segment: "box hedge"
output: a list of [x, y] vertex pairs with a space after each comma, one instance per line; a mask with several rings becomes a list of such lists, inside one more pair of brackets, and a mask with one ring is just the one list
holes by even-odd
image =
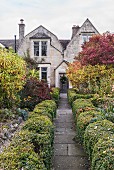
[[53, 87], [52, 89], [51, 87], [51, 94], [52, 100], [54, 100], [58, 106], [58, 104], [60, 96], [60, 89], [58, 88]]
[[23, 168], [25, 170], [46, 170], [46, 168], [43, 162], [40, 158], [38, 154], [36, 153], [35, 153], [33, 144], [31, 144], [27, 141], [23, 141], [23, 142], [17, 144], [19, 145], [15, 145], [13, 144], [12, 146], [12, 144], [0, 154], [0, 163], [1, 167], [0, 168], [4, 169], [5, 170], [18, 170]]
[[91, 94], [79, 94], [75, 92], [75, 91], [70, 89], [70, 91], [69, 89], [67, 95], [68, 93], [68, 100], [70, 105], [72, 106], [73, 102], [77, 99], [82, 99], [80, 98], [87, 99], [91, 98], [95, 95]]
[[98, 141], [101, 138], [106, 137], [104, 136], [114, 134], [114, 123], [111, 122], [105, 119], [105, 120], [98, 121], [90, 124], [88, 125], [85, 131], [84, 138], [84, 146], [91, 160], [91, 158], [92, 152], [95, 145]]
[[82, 112], [90, 110], [95, 110], [95, 108], [89, 99], [78, 99], [74, 101], [72, 106], [72, 110], [74, 115], [74, 117], [78, 117], [78, 115]]
[[83, 142], [84, 135], [86, 127], [91, 123], [95, 122], [96, 121], [104, 119], [104, 117], [102, 113], [94, 110], [89, 110], [91, 111], [87, 111], [80, 113], [80, 114], [77, 119], [77, 128], [78, 134], [82, 142]]
[[40, 108], [44, 108], [46, 113], [49, 113], [51, 115], [52, 119], [56, 116], [56, 111], [57, 107], [55, 101], [51, 100], [47, 100], [43, 101], [37, 105], [36, 106], [34, 110], [32, 111], [34, 112], [38, 112], [36, 111]]
[[106, 137], [102, 139], [99, 139], [99, 140], [96, 144], [93, 150], [92, 159], [92, 163], [91, 170], [113, 170], [114, 168], [114, 133], [113, 135], [109, 135]]

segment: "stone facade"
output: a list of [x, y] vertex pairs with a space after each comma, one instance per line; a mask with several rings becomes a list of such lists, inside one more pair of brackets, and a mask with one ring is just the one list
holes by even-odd
[[[90, 37], [94, 34], [99, 34], [99, 33], [89, 20], [88, 18], [83, 24], [81, 27], [77, 26], [73, 26], [72, 29], [72, 36], [71, 40], [63, 40], [59, 41], [59, 40], [56, 35], [55, 35], [48, 30], [42, 26], [40, 26], [28, 34], [24, 37], [24, 25], [23, 23], [19, 24], [19, 37], [21, 37], [20, 41], [19, 39], [19, 43], [18, 54], [21, 56], [26, 56], [28, 55], [38, 63], [38, 65], [40, 72], [40, 79], [42, 79], [42, 74], [46, 74], [48, 83], [50, 87], [51, 86], [60, 87], [60, 74], [66, 74], [66, 70], [68, 66], [68, 63], [71, 63], [81, 50], [81, 45], [82, 45], [84, 41], [88, 41]], [[46, 55], [43, 56], [41, 51], [43, 42], [46, 42]], [[34, 49], [35, 51], [35, 42], [38, 43], [38, 56], [35, 56]], [[42, 73], [42, 68], [46, 68], [46, 73]], [[70, 83], [69, 81], [69, 86], [71, 87]], [[22, 19], [21, 22], [23, 22]]]

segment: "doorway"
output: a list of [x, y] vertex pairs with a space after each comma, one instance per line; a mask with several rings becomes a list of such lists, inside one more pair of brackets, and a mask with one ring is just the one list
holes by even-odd
[[60, 75], [60, 92], [63, 93], [67, 93], [67, 91], [69, 87], [69, 85], [68, 78], [67, 78], [65, 73], [59, 73]]

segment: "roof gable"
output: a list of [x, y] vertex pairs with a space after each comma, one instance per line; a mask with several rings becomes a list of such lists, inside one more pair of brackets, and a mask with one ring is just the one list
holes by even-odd
[[29, 38], [32, 39], [50, 39], [51, 37], [44, 33], [39, 33], [41, 32], [37, 33], [31, 37]]
[[88, 33], [95, 33], [99, 34], [99, 32], [97, 30], [88, 18], [86, 20], [82, 25], [77, 33], [78, 35], [79, 31], [81, 33], [85, 32]]
[[69, 63], [69, 62], [65, 60], [63, 60], [54, 70], [58, 69], [64, 62], [67, 66]]

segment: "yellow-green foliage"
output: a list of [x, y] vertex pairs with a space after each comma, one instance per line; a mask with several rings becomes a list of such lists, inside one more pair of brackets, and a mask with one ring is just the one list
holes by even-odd
[[26, 65], [24, 60], [16, 54], [8, 50], [4, 49], [0, 49], [0, 105], [4, 100], [8, 99], [10, 100], [14, 100], [16, 97], [17, 92], [21, 90], [22, 89], [25, 82], [26, 72]]
[[105, 119], [105, 120], [95, 122], [88, 125], [85, 131], [84, 138], [84, 145], [86, 150], [89, 155], [89, 156], [91, 160], [92, 156], [93, 149], [95, 145], [98, 141], [98, 140], [107, 136], [107, 135], [110, 136], [112, 134], [114, 134], [114, 123], [111, 122]]
[[93, 110], [89, 110], [91, 111], [87, 111], [80, 113], [80, 114], [77, 119], [77, 128], [78, 134], [82, 142], [83, 142], [84, 135], [86, 127], [91, 123], [95, 122], [96, 121], [104, 119], [104, 115], [100, 112]]
[[[74, 71], [71, 71], [70, 68], [71, 67], [70, 65], [67, 71], [67, 75], [73, 86], [79, 88], [84, 87], [79, 85], [88, 85], [88, 90], [98, 94], [103, 95], [109, 93], [111, 93], [112, 87], [112, 86], [114, 83], [114, 68], [112, 67], [110, 67], [110, 68], [105, 65], [97, 65], [93, 66], [91, 65], [87, 65], [89, 66], [84, 66]], [[87, 90], [86, 87], [85, 90]]]
[[96, 144], [93, 151], [92, 158], [92, 163], [91, 170], [113, 170], [114, 168], [114, 134], [112, 135], [107, 135], [109, 136], [103, 139], [99, 139], [99, 140]]
[[56, 102], [57, 105], [59, 100], [60, 94], [60, 89], [56, 87], [57, 88], [54, 87], [52, 88], [51, 89], [51, 95], [52, 99]]
[[85, 99], [79, 98], [81, 99], [77, 99], [73, 102], [72, 109], [74, 116], [75, 117], [77, 118], [81, 112], [92, 110], [95, 110], [95, 108], [90, 100], [91, 99]]

